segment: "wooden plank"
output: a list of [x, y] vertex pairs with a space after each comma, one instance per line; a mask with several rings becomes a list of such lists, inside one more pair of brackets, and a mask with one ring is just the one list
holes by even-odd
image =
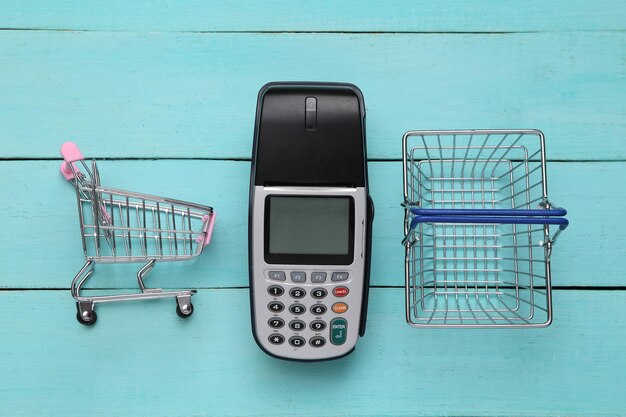
[[[108, 186], [183, 199], [215, 206], [218, 214], [213, 242], [197, 261], [159, 265], [148, 279], [151, 285], [167, 287], [238, 287], [247, 285], [247, 214], [249, 175], [249, 163], [232, 161], [161, 160], [157, 161], [103, 161], [99, 164], [102, 183]], [[0, 240], [0, 287], [19, 288], [69, 287], [71, 279], [83, 263], [74, 190], [58, 173], [59, 161], [0, 162], [0, 214], [0, 228], [6, 238]], [[548, 168], [550, 196], [554, 203], [567, 207], [572, 224], [556, 244], [553, 255], [553, 283], [559, 286], [624, 286], [623, 268], [618, 260], [624, 257], [622, 240], [625, 233], [626, 189], [615, 185], [620, 178], [626, 178], [626, 163], [550, 163]], [[372, 193], [376, 206], [373, 243], [372, 285], [404, 285], [404, 252], [400, 242], [403, 230], [401, 162], [374, 162], [369, 164]], [[92, 285], [107, 288], [134, 287], [137, 265], [99, 265]], [[83, 147], [86, 152], [90, 147], [87, 143]]]
[[83, 2], [76, 0], [62, 0], [47, 4], [30, 0], [3, 4], [0, 16], [0, 27], [14, 28], [149, 31], [391, 31], [469, 32], [587, 30], [623, 30], [626, 19], [626, 12], [622, 2], [611, 0], [592, 2], [578, 0], [574, 1], [485, 1], [470, 3], [458, 0], [438, 1], [388, 1], [384, 4], [351, 0], [339, 2], [328, 0], [317, 1], [305, 8], [301, 3], [284, 0], [259, 2], [252, 0], [221, 2], [188, 1], [183, 5], [174, 1], [145, 2], [135, 1]]
[[626, 148], [618, 140], [626, 135], [626, 112], [623, 98], [626, 94], [626, 33], [531, 33], [498, 35], [262, 34], [136, 33], [1, 31], [0, 36], [0, 87], [5, 101], [0, 117], [0, 142], [12, 144], [0, 151], [3, 158], [46, 158], [58, 156], [58, 144], [70, 138], [90, 144], [90, 155], [104, 157], [162, 157], [249, 158], [257, 92], [265, 82], [284, 79], [352, 81], [362, 89], [366, 98], [369, 158], [399, 159], [401, 134], [410, 129], [447, 128], [503, 128], [530, 127], [543, 129], [548, 139], [548, 157], [554, 160], [625, 160]]
[[402, 289], [373, 289], [367, 333], [353, 354], [338, 361], [311, 364], [280, 361], [266, 356], [257, 348], [250, 334], [248, 290], [202, 290], [195, 297], [195, 315], [184, 322], [175, 315], [172, 300], [99, 306], [99, 321], [92, 329], [76, 324], [74, 304], [64, 291], [22, 291], [0, 292], [0, 327], [4, 330], [0, 349], [0, 414], [9, 416], [53, 415], [74, 416], [181, 416], [200, 415], [223, 416], [407, 416], [446, 415], [469, 416], [625, 415], [626, 351], [626, 291], [555, 291], [557, 314], [553, 326], [540, 330], [414, 330], [404, 323]]

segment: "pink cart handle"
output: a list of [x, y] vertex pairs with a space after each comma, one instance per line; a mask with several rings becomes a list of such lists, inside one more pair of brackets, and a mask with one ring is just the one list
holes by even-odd
[[[206, 237], [205, 236], [204, 241], [203, 245], [206, 246], [210, 243], [211, 238], [215, 222], [216, 213], [214, 210], [212, 213], [203, 217], [203, 221], [209, 221]], [[199, 244], [202, 239], [203, 238], [200, 237], [199, 236], [197, 240]]]
[[63, 157], [65, 162], [69, 163], [84, 160], [84, 157], [80, 151], [75, 143], [71, 142], [67, 142], [62, 145], [61, 150], [61, 154]]
[[[61, 165], [61, 172], [65, 179], [69, 181], [75, 179], [75, 172], [78, 172], [78, 168], [74, 162], [84, 160], [84, 157], [80, 151], [75, 143], [71, 142], [67, 142], [62, 145], [61, 150], [61, 154], [63, 157], [64, 161]], [[73, 166], [74, 170], [71, 170]]]

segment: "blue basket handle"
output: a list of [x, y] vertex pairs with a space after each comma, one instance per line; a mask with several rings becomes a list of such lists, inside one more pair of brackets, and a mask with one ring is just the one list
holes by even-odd
[[559, 225], [559, 230], [565, 230], [569, 224], [569, 222], [566, 218], [536, 217], [507, 217], [489, 216], [485, 217], [477, 216], [443, 216], [416, 216], [411, 220], [410, 229], [414, 229], [419, 223], [452, 223], [456, 224], [461, 223], [500, 224], [540, 224]]
[[410, 237], [412, 231], [416, 228], [419, 223], [450, 223], [454, 224], [465, 223], [494, 224], [523, 224], [558, 225], [559, 229], [552, 238], [553, 243], [559, 233], [568, 227], [569, 221], [563, 217], [559, 217], [567, 214], [566, 210], [562, 208], [550, 209], [524, 210], [514, 209], [432, 209], [410, 208], [410, 212], [415, 215], [411, 221], [409, 231], [402, 242], [403, 245], [407, 243]]
[[411, 207], [410, 212], [415, 215], [440, 216], [509, 216], [513, 217], [522, 216], [543, 216], [563, 216], [567, 215], [567, 211], [563, 208], [541, 209], [456, 209], [428, 209]]

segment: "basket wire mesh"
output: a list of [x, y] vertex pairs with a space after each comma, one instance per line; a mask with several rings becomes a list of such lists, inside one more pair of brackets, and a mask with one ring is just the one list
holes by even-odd
[[[406, 316], [409, 324], [415, 327], [487, 327], [548, 326], [552, 319], [550, 255], [555, 239], [568, 223], [565, 210], [552, 207], [547, 196], [545, 141], [543, 134], [536, 130], [457, 130], [453, 131], [410, 131], [403, 136], [403, 165], [405, 221], [405, 240]], [[550, 235], [550, 225], [558, 226], [555, 235]]]

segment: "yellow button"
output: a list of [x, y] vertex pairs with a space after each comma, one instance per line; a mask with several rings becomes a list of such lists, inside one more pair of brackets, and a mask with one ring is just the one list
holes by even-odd
[[335, 313], [343, 313], [347, 311], [348, 309], [348, 305], [345, 303], [342, 302], [338, 302], [332, 305], [332, 311]]

